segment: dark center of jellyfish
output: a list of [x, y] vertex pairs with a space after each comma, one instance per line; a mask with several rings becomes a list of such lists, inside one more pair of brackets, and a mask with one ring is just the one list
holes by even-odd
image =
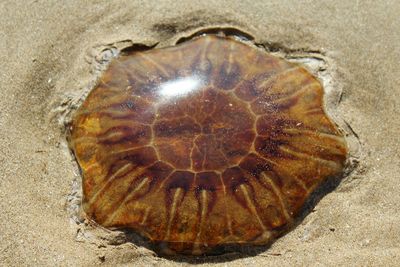
[[248, 154], [252, 146], [255, 137], [254, 124], [255, 119], [244, 102], [236, 98], [228, 92], [220, 89], [207, 87], [183, 96], [164, 100], [160, 102], [154, 126], [154, 145], [161, 160], [169, 163], [177, 169], [183, 170], [202, 171], [222, 171], [229, 167], [238, 165], [242, 158]]

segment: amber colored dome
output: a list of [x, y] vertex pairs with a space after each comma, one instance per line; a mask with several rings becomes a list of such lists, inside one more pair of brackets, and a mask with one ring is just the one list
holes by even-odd
[[128, 228], [149, 239], [163, 253], [202, 254], [212, 252], [215, 248], [232, 244], [266, 244], [291, 224], [309, 196], [321, 182], [342, 172], [347, 154], [345, 139], [325, 113], [323, 107], [323, 90], [320, 82], [302, 67], [278, 58], [231, 38], [205, 35], [172, 47], [122, 55], [113, 61], [75, 115], [71, 130], [71, 145], [83, 173], [83, 209], [88, 216], [103, 226], [111, 228]]

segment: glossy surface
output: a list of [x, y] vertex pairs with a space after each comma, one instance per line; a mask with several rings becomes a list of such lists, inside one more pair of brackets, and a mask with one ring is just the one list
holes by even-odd
[[272, 56], [233, 39], [208, 35], [173, 47], [134, 53], [114, 60], [74, 117], [71, 134], [71, 146], [83, 172], [84, 210], [88, 216], [103, 226], [128, 228], [148, 238], [160, 253], [202, 254], [212, 252], [219, 247], [232, 244], [259, 245], [269, 243], [276, 234], [288, 228], [300, 211], [311, 192], [328, 177], [340, 174], [345, 164], [347, 148], [343, 137], [323, 111], [323, 90], [319, 82], [303, 68]]

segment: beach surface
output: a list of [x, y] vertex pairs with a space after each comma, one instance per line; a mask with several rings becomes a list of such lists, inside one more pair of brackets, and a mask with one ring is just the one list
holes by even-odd
[[[1, 1], [0, 9], [0, 142], [0, 266], [83, 266], [104, 265], [171, 266], [197, 264], [210, 266], [398, 266], [400, 259], [400, 75], [398, 64], [400, 60], [400, 1], [281, 1], [208, 1], [53, 1], [31, 0], [27, 1]], [[283, 55], [304, 55], [321, 57], [330, 76], [330, 87], [340, 93], [337, 102], [329, 110], [337, 123], [346, 127], [352, 146], [354, 169], [335, 189], [320, 200], [312, 211], [295, 228], [257, 255], [242, 254], [185, 260], [161, 258], [145, 248], [131, 243], [112, 244], [99, 241], [95, 230], [83, 234], [71, 216], [70, 194], [73, 190], [73, 182], [80, 178], [75, 161], [69, 151], [65, 136], [65, 121], [93, 81], [96, 57], [111, 47], [118, 49], [136, 44], [160, 47], [170, 45], [179, 38], [208, 27], [234, 27], [252, 35], [258, 44]]]

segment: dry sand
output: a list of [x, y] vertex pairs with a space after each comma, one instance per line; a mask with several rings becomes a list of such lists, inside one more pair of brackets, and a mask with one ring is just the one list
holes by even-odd
[[252, 34], [259, 43], [269, 44], [287, 51], [303, 50], [320, 52], [328, 58], [335, 73], [333, 85], [343, 89], [342, 99], [335, 112], [338, 118], [347, 122], [360, 138], [359, 167], [331, 193], [324, 197], [298, 227], [281, 238], [260, 255], [247, 257], [219, 258], [209, 261], [200, 259], [197, 263], [239, 266], [319, 266], [398, 266], [400, 259], [400, 140], [400, 85], [398, 64], [400, 60], [400, 1], [349, 1], [345, 0], [323, 1], [244, 1], [156, 1], [0, 1], [0, 93], [0, 266], [29, 266], [33, 265], [54, 266], [90, 266], [99, 264], [170, 265], [189, 263], [155, 257], [148, 250], [129, 244], [104, 246], [76, 239], [77, 227], [71, 221], [66, 208], [66, 200], [77, 174], [73, 160], [67, 149], [60, 119], [65, 107], [77, 100], [91, 80], [91, 54], [98, 52], [94, 47], [119, 42], [118, 44], [142, 43], [149, 45], [166, 43], [176, 36], [200, 27], [228, 25], [240, 28]]

